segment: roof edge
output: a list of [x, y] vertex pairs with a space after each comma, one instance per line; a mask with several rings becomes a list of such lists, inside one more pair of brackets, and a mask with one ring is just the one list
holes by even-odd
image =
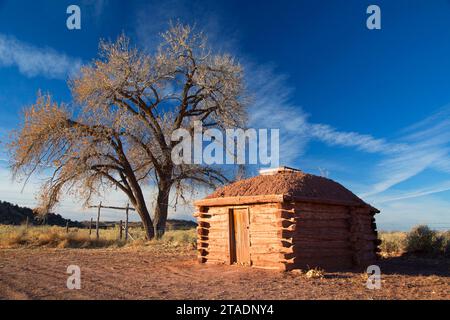
[[203, 206], [208, 206], [212, 207], [216, 206], [237, 205], [253, 204], [272, 203], [293, 202], [318, 203], [333, 205], [337, 205], [358, 207], [365, 206], [371, 208], [374, 212], [379, 213], [380, 211], [368, 204], [361, 200], [361, 202], [352, 202], [332, 200], [316, 199], [304, 197], [298, 197], [282, 194], [275, 194], [273, 195], [242, 196], [231, 197], [227, 197], [207, 198], [195, 201], [194, 200], [194, 205], [198, 207]]

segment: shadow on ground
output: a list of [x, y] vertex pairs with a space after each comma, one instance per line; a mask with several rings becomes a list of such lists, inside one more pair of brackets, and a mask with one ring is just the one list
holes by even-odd
[[398, 257], [381, 258], [378, 262], [383, 274], [395, 274], [417, 276], [425, 276], [434, 275], [446, 277], [450, 277], [450, 258], [432, 258], [409, 255], [403, 255]]

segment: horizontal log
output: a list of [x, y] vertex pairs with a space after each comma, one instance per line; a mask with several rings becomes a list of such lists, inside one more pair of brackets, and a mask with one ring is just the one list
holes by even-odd
[[349, 235], [341, 234], [343, 233], [333, 234], [329, 233], [329, 234], [325, 233], [319, 234], [312, 232], [303, 232], [295, 235], [294, 239], [296, 240], [294, 241], [307, 241], [311, 240], [322, 241], [327, 241], [336, 240], [347, 241], [349, 237]]
[[281, 239], [276, 237], [268, 237], [263, 234], [259, 235], [261, 236], [253, 235], [251, 235], [250, 238], [251, 243], [258, 244], [272, 244], [276, 245], [281, 244]]
[[326, 235], [330, 234], [335, 235], [339, 235], [350, 236], [351, 234], [349, 230], [345, 228], [336, 228], [318, 227], [312, 226], [310, 227], [306, 227], [298, 228], [295, 234], [296, 235], [300, 235], [298, 236], [309, 234], [318, 235]]
[[207, 228], [203, 227], [197, 227], [197, 230], [200, 231], [209, 233], [224, 232], [228, 233], [229, 228], [222, 227], [218, 227], [218, 226], [216, 227], [211, 227]]
[[350, 215], [346, 213], [337, 213], [333, 214], [329, 213], [306, 212], [299, 212], [298, 216], [300, 220], [312, 219], [313, 220], [326, 220], [343, 219], [347, 219], [351, 216]]
[[287, 228], [294, 225], [295, 227], [295, 220], [279, 219], [268, 221], [263, 221], [257, 220], [253, 222], [250, 223], [250, 227], [256, 229], [270, 229]]
[[212, 211], [206, 212], [196, 212], [194, 215], [198, 217], [203, 217], [207, 218], [216, 217], [227, 216], [228, 214], [228, 210], [218, 211], [215, 212], [213, 209]]
[[348, 206], [333, 205], [316, 203], [308, 203], [301, 202], [297, 203], [283, 204], [283, 208], [285, 209], [298, 211], [303, 212], [314, 212], [321, 213], [319, 212], [332, 213], [349, 213], [349, 209]]
[[230, 263], [226, 260], [220, 259], [214, 259], [206, 258], [204, 263], [207, 264], [228, 264]]
[[280, 250], [284, 248], [288, 248], [289, 249], [291, 247], [285, 247], [278, 243], [265, 243], [267, 244], [259, 243], [255, 243], [251, 242], [250, 250], [258, 250], [262, 252], [264, 251], [268, 251], [269, 249], [275, 251]]
[[279, 237], [280, 230], [275, 228], [276, 229], [268, 230], [261, 230], [257, 229], [255, 230], [251, 230], [250, 234], [250, 238], [261, 238], [274, 239], [278, 239]]
[[377, 235], [376, 234], [372, 234], [360, 233], [361, 234], [353, 235], [348, 239], [352, 242], [370, 241], [374, 241], [378, 239]]
[[269, 270], [285, 271], [286, 269], [285, 265], [281, 263], [277, 264], [271, 265], [270, 264], [262, 265], [252, 265], [252, 267], [260, 269]]
[[203, 242], [199, 242], [201, 243], [197, 243], [197, 248], [201, 248], [209, 250], [214, 249], [223, 251], [227, 251], [229, 250], [229, 246], [228, 243], [224, 242], [225, 243], [217, 243]]
[[252, 267], [262, 269], [273, 270], [277, 270], [281, 271], [286, 270], [285, 266], [286, 265], [281, 262], [265, 261], [260, 260], [262, 261], [257, 261], [253, 262]]
[[345, 249], [337, 248], [327, 249], [323, 248], [319, 250], [312, 248], [299, 248], [294, 246], [293, 248], [293, 252], [299, 257], [332, 257], [347, 256], [351, 256], [354, 252], [353, 250], [349, 249]]
[[335, 229], [339, 228], [343, 229], [348, 230], [349, 224], [347, 220], [345, 219], [323, 220], [319, 220], [309, 219], [307, 220], [303, 219], [299, 219], [296, 223], [298, 228], [300, 229], [305, 228], [331, 228]]
[[221, 252], [205, 252], [207, 253], [202, 253], [201, 255], [206, 258], [209, 259], [221, 260], [228, 261], [230, 260], [229, 255], [226, 254]]
[[276, 257], [259, 255], [254, 255], [256, 256], [252, 256], [251, 260], [253, 265], [260, 265], [258, 266], [266, 265], [277, 266], [281, 264], [283, 264], [294, 263], [294, 259], [289, 259], [283, 258], [283, 254], [282, 256], [281, 254], [279, 258]]
[[250, 214], [250, 224], [264, 225], [267, 224], [274, 224], [282, 220], [280, 219], [282, 218], [277, 217], [274, 215], [267, 215], [267, 216], [263, 218], [261, 215], [257, 214]]
[[334, 259], [328, 260], [327, 258], [315, 259], [299, 259], [294, 263], [288, 266], [291, 270], [292, 268], [299, 269], [306, 269], [306, 270], [314, 268], [319, 268], [327, 270], [328, 269], [338, 269], [343, 268], [345, 269], [353, 267], [353, 261], [350, 259], [342, 260], [338, 260]]
[[284, 195], [261, 195], [259, 196], [250, 196], [232, 197], [212, 198], [195, 201], [194, 204], [196, 206], [206, 206], [208, 207], [234, 205], [254, 204], [267, 203], [279, 203], [284, 201]]
[[295, 246], [301, 248], [314, 248], [318, 249], [325, 248], [350, 248], [350, 244], [349, 241], [345, 240], [332, 240], [334, 241], [326, 240], [296, 240], [294, 237], [293, 244]]
[[197, 222], [198, 225], [202, 225], [206, 224], [206, 223], [210, 225], [209, 227], [213, 227], [215, 228], [219, 227], [224, 228], [228, 228], [229, 226], [229, 218], [222, 220], [203, 219], [198, 219]]
[[292, 249], [290, 248], [281, 248], [283, 247], [275, 248], [271, 248], [255, 247], [251, 247], [250, 249], [250, 253], [252, 256], [257, 255], [275, 253], [282, 254], [286, 254], [293, 253]]

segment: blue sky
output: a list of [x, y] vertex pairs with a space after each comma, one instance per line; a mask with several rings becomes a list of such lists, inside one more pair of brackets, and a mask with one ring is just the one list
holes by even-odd
[[[406, 229], [419, 223], [427, 223], [436, 228], [450, 228], [450, 1], [284, 1], [154, 1], [25, 1], [0, 1], [0, 140], [7, 141], [7, 132], [18, 125], [20, 109], [34, 101], [38, 89], [50, 92], [60, 101], [70, 102], [70, 93], [66, 85], [67, 76], [76, 72], [80, 65], [96, 57], [99, 38], [114, 39], [123, 31], [140, 47], [152, 50], [159, 41], [158, 33], [166, 29], [170, 19], [194, 24], [205, 31], [216, 50], [230, 52], [238, 57], [245, 69], [249, 88], [256, 94], [250, 120], [254, 125], [280, 129], [281, 145], [280, 162], [313, 173], [321, 173], [343, 184], [382, 211], [378, 218], [380, 229]], [[33, 206], [33, 184], [26, 187], [21, 194], [21, 185], [11, 183], [7, 169], [7, 157], [1, 145], [0, 156], [0, 199]], [[70, 31], [66, 28], [66, 8], [71, 4], [79, 4], [82, 16], [82, 30]], [[366, 9], [372, 3], [381, 7], [382, 30], [366, 29]], [[67, 201], [59, 209], [60, 214], [73, 218], [87, 218], [90, 212], [81, 213], [77, 201]], [[190, 217], [189, 208], [173, 213], [173, 217]], [[126, 201], [120, 194], [113, 201]]]

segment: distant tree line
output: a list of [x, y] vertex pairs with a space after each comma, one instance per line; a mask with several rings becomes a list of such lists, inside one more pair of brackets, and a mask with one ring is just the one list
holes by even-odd
[[47, 214], [43, 217], [35, 213], [32, 209], [25, 207], [21, 207], [16, 204], [8, 203], [10, 202], [0, 201], [0, 224], [12, 225], [16, 225], [25, 224], [28, 217], [28, 223], [31, 225], [49, 225], [66, 226], [67, 223], [69, 223], [69, 227], [82, 227], [83, 225], [78, 222], [63, 218], [61, 215], [52, 213]]

